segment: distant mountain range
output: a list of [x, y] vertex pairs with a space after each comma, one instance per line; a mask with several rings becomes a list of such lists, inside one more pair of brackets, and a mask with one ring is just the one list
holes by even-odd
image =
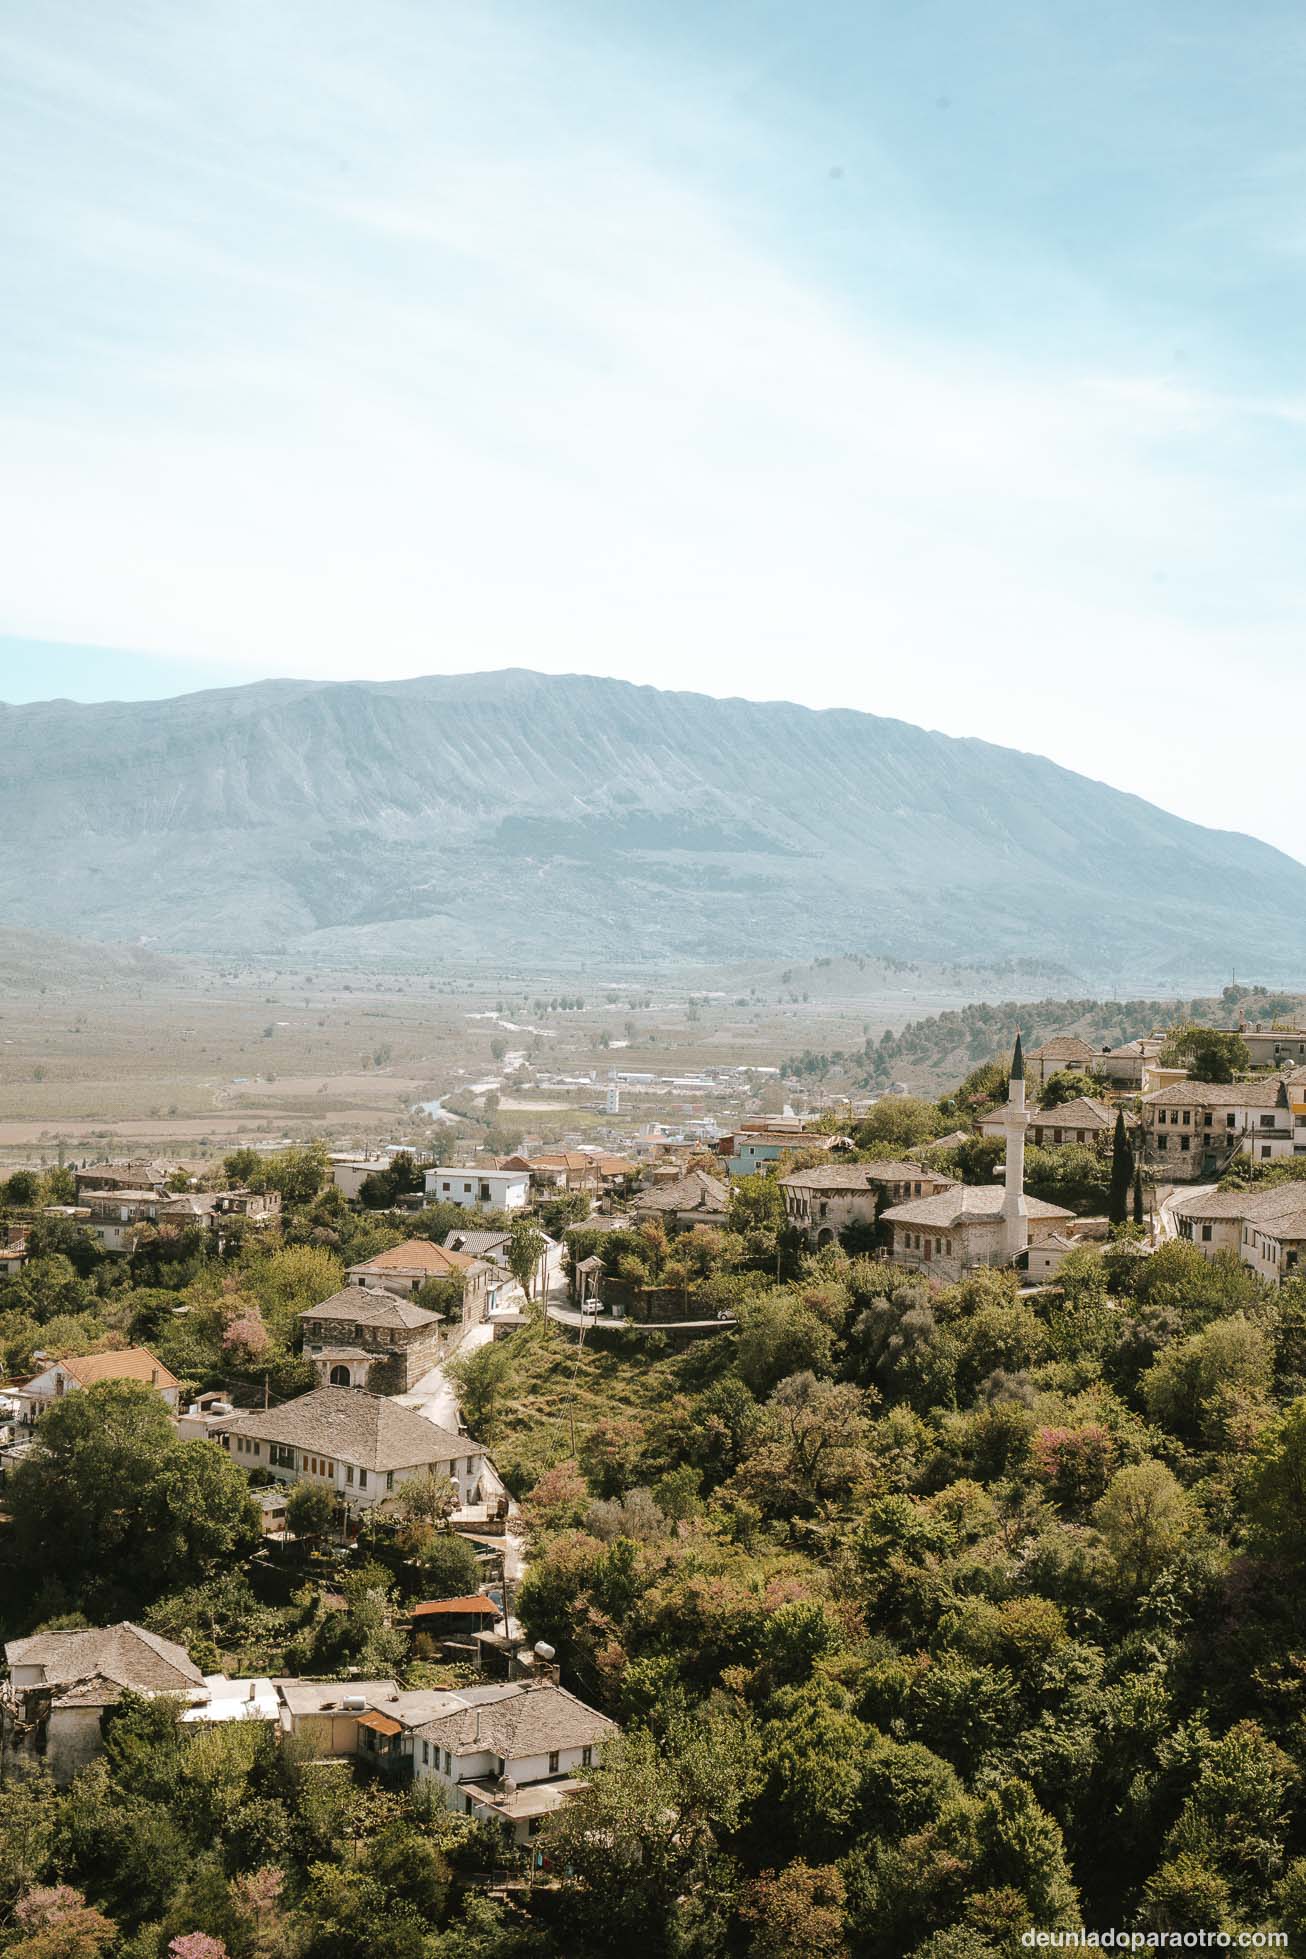
[[179, 951], [324, 959], [658, 963], [866, 951], [913, 959], [983, 961], [1017, 955], [1057, 960], [1079, 973], [1186, 977], [1237, 966], [1272, 979], [1306, 973], [1306, 867], [1253, 838], [1194, 825], [1038, 757], [869, 715], [668, 692], [611, 680], [510, 671], [385, 683], [271, 682], [153, 702], [0, 706], [0, 904], [6, 924]]

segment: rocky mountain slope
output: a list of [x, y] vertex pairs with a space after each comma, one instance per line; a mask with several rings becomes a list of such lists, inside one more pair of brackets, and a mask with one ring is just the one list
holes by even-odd
[[509, 671], [382, 684], [274, 682], [153, 702], [0, 707], [0, 904], [8, 924], [180, 950], [366, 957], [656, 961], [856, 949], [938, 959], [1051, 956], [1082, 972], [1175, 975], [1237, 964], [1273, 978], [1306, 969], [1306, 867], [1246, 836], [1196, 826], [1037, 757], [862, 714], [671, 693], [610, 680]]

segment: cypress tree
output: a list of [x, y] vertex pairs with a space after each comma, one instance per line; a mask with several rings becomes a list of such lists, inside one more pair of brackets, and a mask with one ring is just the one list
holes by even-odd
[[1133, 1189], [1133, 1222], [1141, 1227], [1145, 1221], [1142, 1163], [1140, 1157], [1135, 1166]]
[[1108, 1206], [1108, 1217], [1111, 1224], [1124, 1224], [1127, 1219], [1130, 1187], [1133, 1166], [1132, 1155], [1126, 1131], [1123, 1110], [1118, 1110], [1113, 1143], [1112, 1162]]

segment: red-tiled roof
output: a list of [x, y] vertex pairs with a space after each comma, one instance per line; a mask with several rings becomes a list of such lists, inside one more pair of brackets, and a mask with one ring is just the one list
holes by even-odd
[[481, 1613], [496, 1617], [500, 1616], [500, 1609], [493, 1601], [482, 1595], [471, 1595], [450, 1599], [422, 1602], [412, 1608], [412, 1618], [439, 1615], [465, 1615]]

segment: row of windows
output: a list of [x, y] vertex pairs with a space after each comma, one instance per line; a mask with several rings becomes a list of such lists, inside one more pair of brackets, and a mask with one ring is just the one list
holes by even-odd
[[[450, 1751], [432, 1747], [428, 1740], [422, 1739], [422, 1761], [424, 1766], [432, 1766], [432, 1758], [434, 1754], [434, 1767], [446, 1777], [452, 1776], [452, 1765]], [[560, 1774], [560, 1751], [555, 1750], [548, 1753], [548, 1775]], [[581, 1767], [588, 1768], [593, 1765], [593, 1746], [587, 1745], [581, 1749]], [[506, 1774], [508, 1765], [504, 1758], [496, 1757], [496, 1773], [501, 1777]]]
[[907, 1248], [923, 1252], [926, 1257], [933, 1255], [952, 1255], [952, 1240], [947, 1237], [939, 1237], [927, 1236], [920, 1233], [906, 1232], [904, 1236], [904, 1242]]

